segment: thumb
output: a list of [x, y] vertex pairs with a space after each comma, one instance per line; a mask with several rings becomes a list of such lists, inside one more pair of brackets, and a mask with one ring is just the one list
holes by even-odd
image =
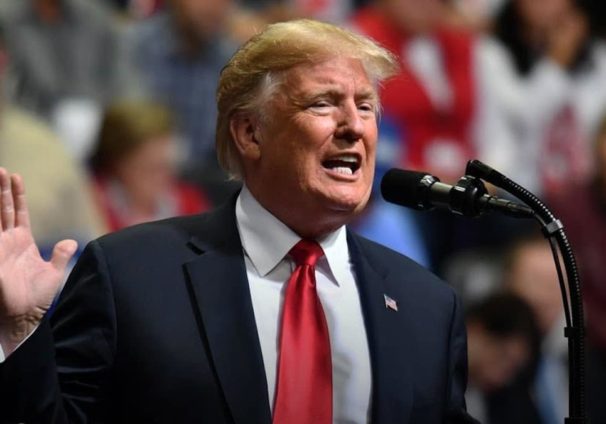
[[68, 263], [73, 256], [77, 249], [78, 244], [75, 240], [67, 239], [59, 242], [54, 246], [50, 263], [59, 271], [63, 272], [65, 269]]

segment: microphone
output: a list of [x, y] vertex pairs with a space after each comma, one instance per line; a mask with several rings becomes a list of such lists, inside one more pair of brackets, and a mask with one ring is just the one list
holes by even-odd
[[489, 195], [483, 183], [480, 179], [467, 175], [462, 177], [454, 186], [440, 182], [438, 178], [427, 173], [397, 169], [391, 169], [383, 177], [381, 183], [381, 192], [384, 199], [389, 202], [418, 210], [430, 210], [434, 208], [445, 208], [454, 213], [469, 217], [476, 217], [493, 210], [517, 218], [530, 218], [534, 216], [534, 211], [525, 205]]

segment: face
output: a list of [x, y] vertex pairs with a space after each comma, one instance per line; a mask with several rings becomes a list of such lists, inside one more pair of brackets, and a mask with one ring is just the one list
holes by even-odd
[[244, 159], [245, 181], [257, 199], [270, 211], [302, 236], [316, 237], [346, 223], [362, 210], [369, 198], [373, 179], [377, 133], [376, 112], [379, 104], [376, 91], [359, 59], [335, 58], [316, 64], [300, 65], [289, 70], [283, 76], [283, 83], [266, 106], [267, 119], [262, 119], [255, 127], [254, 139], [257, 144], [255, 154]]
[[481, 390], [486, 392], [490, 392], [503, 387], [513, 379], [530, 358], [530, 348], [528, 342], [520, 336], [502, 337], [497, 337], [487, 332], [481, 324], [474, 323], [468, 326], [468, 336], [469, 374], [471, 382]]
[[183, 29], [201, 39], [206, 39], [220, 31], [224, 24], [225, 19], [232, 5], [232, 0], [171, 0], [171, 4], [176, 17]]
[[442, 0], [383, 0], [384, 9], [395, 22], [402, 31], [414, 33], [421, 33], [433, 30], [443, 16], [444, 10], [444, 5]]
[[548, 30], [554, 23], [560, 21], [561, 17], [570, 10], [571, 0], [516, 0], [515, 6], [519, 14], [522, 19], [530, 29], [540, 31]]
[[121, 182], [133, 202], [143, 207], [155, 207], [159, 198], [165, 195], [170, 186], [174, 173], [174, 144], [170, 135], [156, 138], [145, 143], [138, 147], [119, 162], [115, 169], [116, 178]]
[[511, 267], [508, 277], [508, 284], [512, 291], [521, 297], [531, 306], [538, 321], [539, 327], [543, 333], [549, 332], [558, 321], [563, 311], [562, 301], [556, 272], [551, 251], [547, 243], [540, 243], [536, 242], [523, 247], [516, 255]]

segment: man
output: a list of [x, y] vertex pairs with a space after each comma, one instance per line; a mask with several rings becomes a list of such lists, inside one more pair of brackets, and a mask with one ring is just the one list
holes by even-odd
[[199, 185], [210, 194], [212, 202], [221, 203], [234, 191], [232, 183], [227, 185], [225, 175], [217, 163], [213, 143], [216, 118], [216, 108], [214, 97], [221, 69], [238, 47], [226, 31], [229, 19], [235, 6], [232, 0], [169, 0], [166, 11], [135, 25], [130, 44], [130, 58], [141, 77], [145, 89], [156, 98], [169, 105], [176, 115], [183, 156], [182, 170], [187, 179]]
[[528, 367], [526, 379], [519, 379], [518, 384], [510, 391], [512, 399], [518, 398], [527, 402], [527, 410], [539, 417], [540, 422], [555, 424], [563, 422], [568, 410], [568, 382], [567, 341], [562, 336], [562, 329], [565, 325], [564, 309], [559, 285], [554, 283], [558, 278], [553, 262], [553, 255], [549, 245], [539, 233], [519, 239], [510, 249], [504, 271], [505, 289], [527, 302], [533, 313], [538, 329], [539, 344], [534, 362]]
[[466, 398], [469, 410], [484, 423], [534, 423], [542, 421], [521, 395], [515, 396], [513, 392], [519, 392], [518, 381], [524, 379], [525, 370], [535, 358], [538, 342], [538, 331], [532, 309], [524, 300], [512, 293], [497, 292], [476, 303], [467, 310], [466, 319], [469, 350], [469, 387]]
[[371, 190], [377, 132], [377, 84], [395, 71], [392, 56], [369, 40], [328, 24], [304, 20], [272, 25], [245, 44], [223, 69], [218, 90], [217, 148], [221, 163], [234, 176], [242, 176], [245, 186], [238, 197], [211, 214], [142, 225], [99, 239], [87, 247], [61, 295], [57, 309], [49, 319], [43, 316], [50, 304], [64, 263], [76, 246], [71, 240], [58, 243], [51, 263], [40, 262], [29, 233], [23, 186], [19, 178], [2, 171], [2, 217], [0, 342], [8, 358], [0, 370], [0, 394], [6, 419], [41, 422], [318, 423], [418, 423], [467, 422], [463, 397], [466, 375], [466, 346], [461, 309], [452, 290], [423, 269], [402, 256], [348, 232], [343, 226], [363, 209]]

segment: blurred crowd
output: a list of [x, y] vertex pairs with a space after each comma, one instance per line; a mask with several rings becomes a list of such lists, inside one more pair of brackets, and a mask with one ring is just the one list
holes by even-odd
[[[606, 325], [606, 280], [602, 277], [606, 254], [606, 37], [606, 6], [597, 0], [0, 0], [0, 165], [24, 176], [35, 236], [44, 254], [61, 238], [75, 238], [83, 244], [98, 235], [140, 222], [205, 211], [231, 197], [240, 187], [218, 167], [214, 150], [216, 82], [223, 66], [242, 42], [269, 23], [308, 16], [344, 25], [376, 39], [400, 59], [401, 73], [380, 87], [382, 105], [377, 156], [377, 182], [391, 166], [426, 171], [452, 184], [464, 174], [467, 160], [479, 158], [544, 199], [563, 222], [576, 253], [584, 286], [588, 336], [588, 399], [592, 423], [606, 423], [606, 405], [599, 397], [606, 392]], [[470, 221], [443, 211], [416, 212], [389, 205], [375, 195], [363, 216], [354, 225], [359, 232], [414, 258], [457, 287], [466, 307], [469, 343], [469, 410], [484, 423], [564, 423], [568, 402], [567, 344], [563, 336], [563, 310], [551, 249], [532, 223], [491, 215]]]

